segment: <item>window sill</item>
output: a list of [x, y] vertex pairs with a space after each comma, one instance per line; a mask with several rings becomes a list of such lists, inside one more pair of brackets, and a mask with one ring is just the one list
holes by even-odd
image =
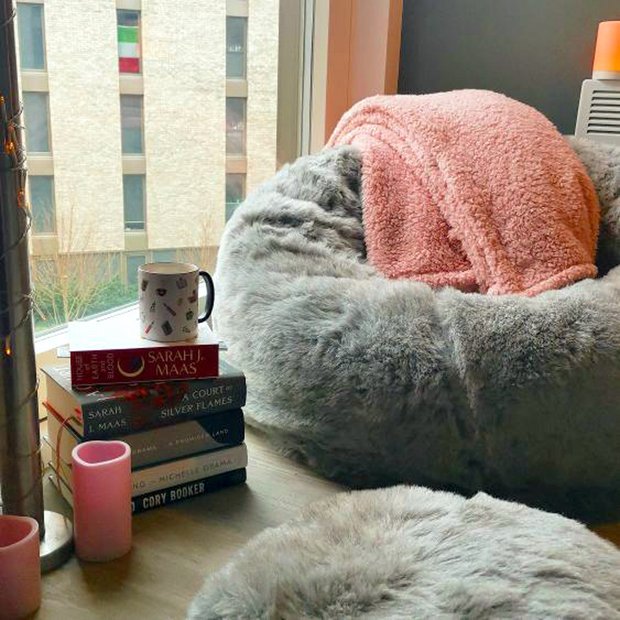
[[31, 251], [34, 256], [48, 256], [57, 254], [59, 250], [59, 245], [58, 238], [56, 233], [32, 233], [31, 242]]
[[119, 87], [121, 95], [143, 95], [144, 91], [144, 83], [142, 74], [123, 73], [119, 73]]
[[148, 248], [148, 238], [146, 230], [137, 230], [129, 231], [125, 230], [124, 235], [124, 243], [125, 251], [130, 252], [145, 252]]
[[[46, 384], [40, 371], [42, 367], [54, 365], [60, 366], [69, 364], [68, 353], [69, 338], [67, 324], [34, 337], [35, 359], [37, 374], [39, 378], [38, 401], [39, 419], [46, 419], [46, 412], [42, 403], [47, 399]], [[119, 308], [98, 316], [91, 317], [88, 321], [104, 323], [107, 329], [113, 330], [118, 321], [132, 320], [137, 321], [138, 317], [138, 303], [136, 302], [130, 305]], [[67, 349], [67, 355], [62, 357], [58, 355], [59, 349]]]
[[248, 95], [248, 89], [247, 78], [237, 78], [227, 77], [226, 82], [226, 97], [237, 97], [246, 98]]
[[49, 90], [47, 70], [43, 69], [39, 70], [26, 69], [22, 69], [20, 74], [21, 80], [21, 86], [23, 91], [34, 92], [46, 92]]
[[144, 175], [146, 172], [146, 159], [144, 154], [122, 154], [122, 174]]
[[[137, 301], [124, 306], [112, 309], [103, 313], [79, 320], [85, 322], [101, 324], [105, 325], [106, 329], [112, 330], [120, 323], [124, 323], [127, 321], [137, 321], [139, 316], [139, 305]], [[58, 328], [54, 328], [35, 337], [35, 354], [37, 358], [37, 368], [40, 368], [39, 360], [39, 356], [51, 353], [56, 354], [57, 349], [67, 347], [69, 343], [68, 336], [68, 326], [64, 325]], [[202, 304], [207, 294], [206, 287], [201, 280], [199, 287], [199, 307], [202, 308]]]
[[226, 159], [226, 173], [234, 173], [243, 174], [247, 172], [247, 157], [244, 155], [237, 155], [227, 154]]
[[28, 153], [28, 174], [31, 176], [50, 176], [54, 174], [53, 165], [53, 158], [51, 153], [43, 154], [45, 153], [34, 153], [32, 154]]
[[[50, 352], [54, 352], [59, 348], [68, 347], [68, 328], [66, 324], [64, 326], [50, 330], [49, 332], [43, 333], [35, 338], [35, 354], [37, 357], [37, 366], [39, 366], [38, 359], [39, 356]], [[105, 313], [82, 320], [89, 322], [103, 324], [112, 328], [116, 325], [118, 321], [137, 319], [138, 315], [138, 303], [136, 302], [128, 305]]]

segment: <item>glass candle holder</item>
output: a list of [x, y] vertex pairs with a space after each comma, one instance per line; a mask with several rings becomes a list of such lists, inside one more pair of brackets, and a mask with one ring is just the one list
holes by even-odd
[[38, 609], [41, 603], [41, 575], [39, 553], [39, 526], [35, 519], [28, 517], [5, 515], [0, 515], [0, 620], [22, 618], [32, 613]]
[[77, 445], [72, 452], [72, 470], [74, 517], [74, 531], [76, 554], [81, 560], [101, 562], [112, 560], [122, 556], [130, 551], [132, 542], [131, 511], [131, 450], [129, 445], [121, 441], [90, 441]]

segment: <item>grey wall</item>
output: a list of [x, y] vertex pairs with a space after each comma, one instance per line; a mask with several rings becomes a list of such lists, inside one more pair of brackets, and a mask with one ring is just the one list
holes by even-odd
[[532, 105], [548, 116], [563, 133], [572, 133], [574, 129], [581, 82], [590, 76], [598, 21], [620, 19], [620, 0], [404, 0], [399, 93], [425, 93], [464, 88], [485, 88], [501, 92]]

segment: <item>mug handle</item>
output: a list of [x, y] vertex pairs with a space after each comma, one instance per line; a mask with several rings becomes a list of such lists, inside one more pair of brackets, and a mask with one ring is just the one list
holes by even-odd
[[205, 314], [197, 319], [199, 324], [205, 321], [210, 317], [212, 312], [214, 304], [215, 295], [214, 284], [212, 278], [208, 272], [204, 271], [199, 271], [199, 277], [203, 278], [207, 287], [207, 296], [206, 301]]

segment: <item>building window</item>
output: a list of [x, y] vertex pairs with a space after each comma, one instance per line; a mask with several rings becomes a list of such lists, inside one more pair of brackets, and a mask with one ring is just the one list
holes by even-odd
[[119, 65], [119, 71], [122, 73], [140, 73], [140, 12], [132, 10], [117, 10], [117, 34]]
[[121, 107], [122, 152], [125, 154], [143, 154], [143, 125], [142, 102], [142, 96], [138, 95], [121, 95], [120, 99]]
[[146, 263], [146, 255], [136, 255], [132, 254], [126, 256], [126, 270], [127, 282], [128, 286], [133, 288], [137, 288], [138, 274], [138, 268], [142, 265]]
[[33, 234], [43, 234], [55, 232], [54, 184], [52, 176], [34, 176], [30, 175], [28, 179], [30, 196], [30, 203], [32, 214], [32, 228]]
[[[195, 2], [149, 2], [145, 0], [99, 0], [95, 2], [67, 0], [12, 0], [16, 13], [16, 43], [22, 87], [22, 139], [28, 155], [27, 203], [32, 209], [32, 261], [44, 256], [59, 268], [53, 278], [48, 270], [36, 269], [33, 279], [37, 331], [116, 308], [137, 296], [135, 284], [137, 266], [148, 261], [190, 261], [210, 271], [214, 270], [223, 224], [239, 205], [261, 179], [270, 178], [278, 166], [295, 157], [301, 140], [298, 106], [310, 81], [300, 57], [311, 52], [313, 38], [279, 36], [301, 19], [300, 2], [285, 0], [260, 2], [259, 20], [247, 12], [253, 0], [206, 0]], [[55, 294], [64, 296], [56, 314], [50, 313], [44, 292], [53, 284]], [[184, 214], [189, 226], [170, 225], [176, 212]], [[255, 119], [251, 98], [258, 92], [260, 103]], [[158, 15], [151, 12], [161, 6], [170, 9]], [[208, 36], [215, 24], [219, 36]], [[97, 285], [97, 296], [92, 295], [93, 280]], [[66, 110], [68, 100], [74, 102], [73, 109]], [[285, 113], [279, 117], [279, 100]], [[71, 295], [84, 301], [72, 303]], [[4, 41], [0, 24], [0, 48]]]
[[161, 250], [154, 250], [152, 253], [154, 263], [155, 262], [176, 262], [176, 249], [163, 249]]
[[124, 222], [126, 231], [141, 231], [145, 230], [145, 175], [123, 175]]
[[247, 31], [247, 18], [243, 17], [226, 17], [226, 74], [228, 78], [246, 78], [246, 61]]
[[228, 221], [238, 206], [245, 198], [245, 174], [230, 173], [226, 175], [226, 221]]
[[41, 92], [23, 92], [23, 107], [26, 144], [27, 151], [30, 153], [50, 153], [50, 148], [48, 114], [48, 94]]
[[45, 55], [43, 25], [43, 5], [18, 2], [17, 7], [18, 29], [20, 60], [20, 65], [22, 70], [45, 70]]
[[232, 98], [226, 98], [226, 153], [232, 155], [244, 155], [246, 148], [245, 140], [246, 136], [246, 100], [243, 98]]

